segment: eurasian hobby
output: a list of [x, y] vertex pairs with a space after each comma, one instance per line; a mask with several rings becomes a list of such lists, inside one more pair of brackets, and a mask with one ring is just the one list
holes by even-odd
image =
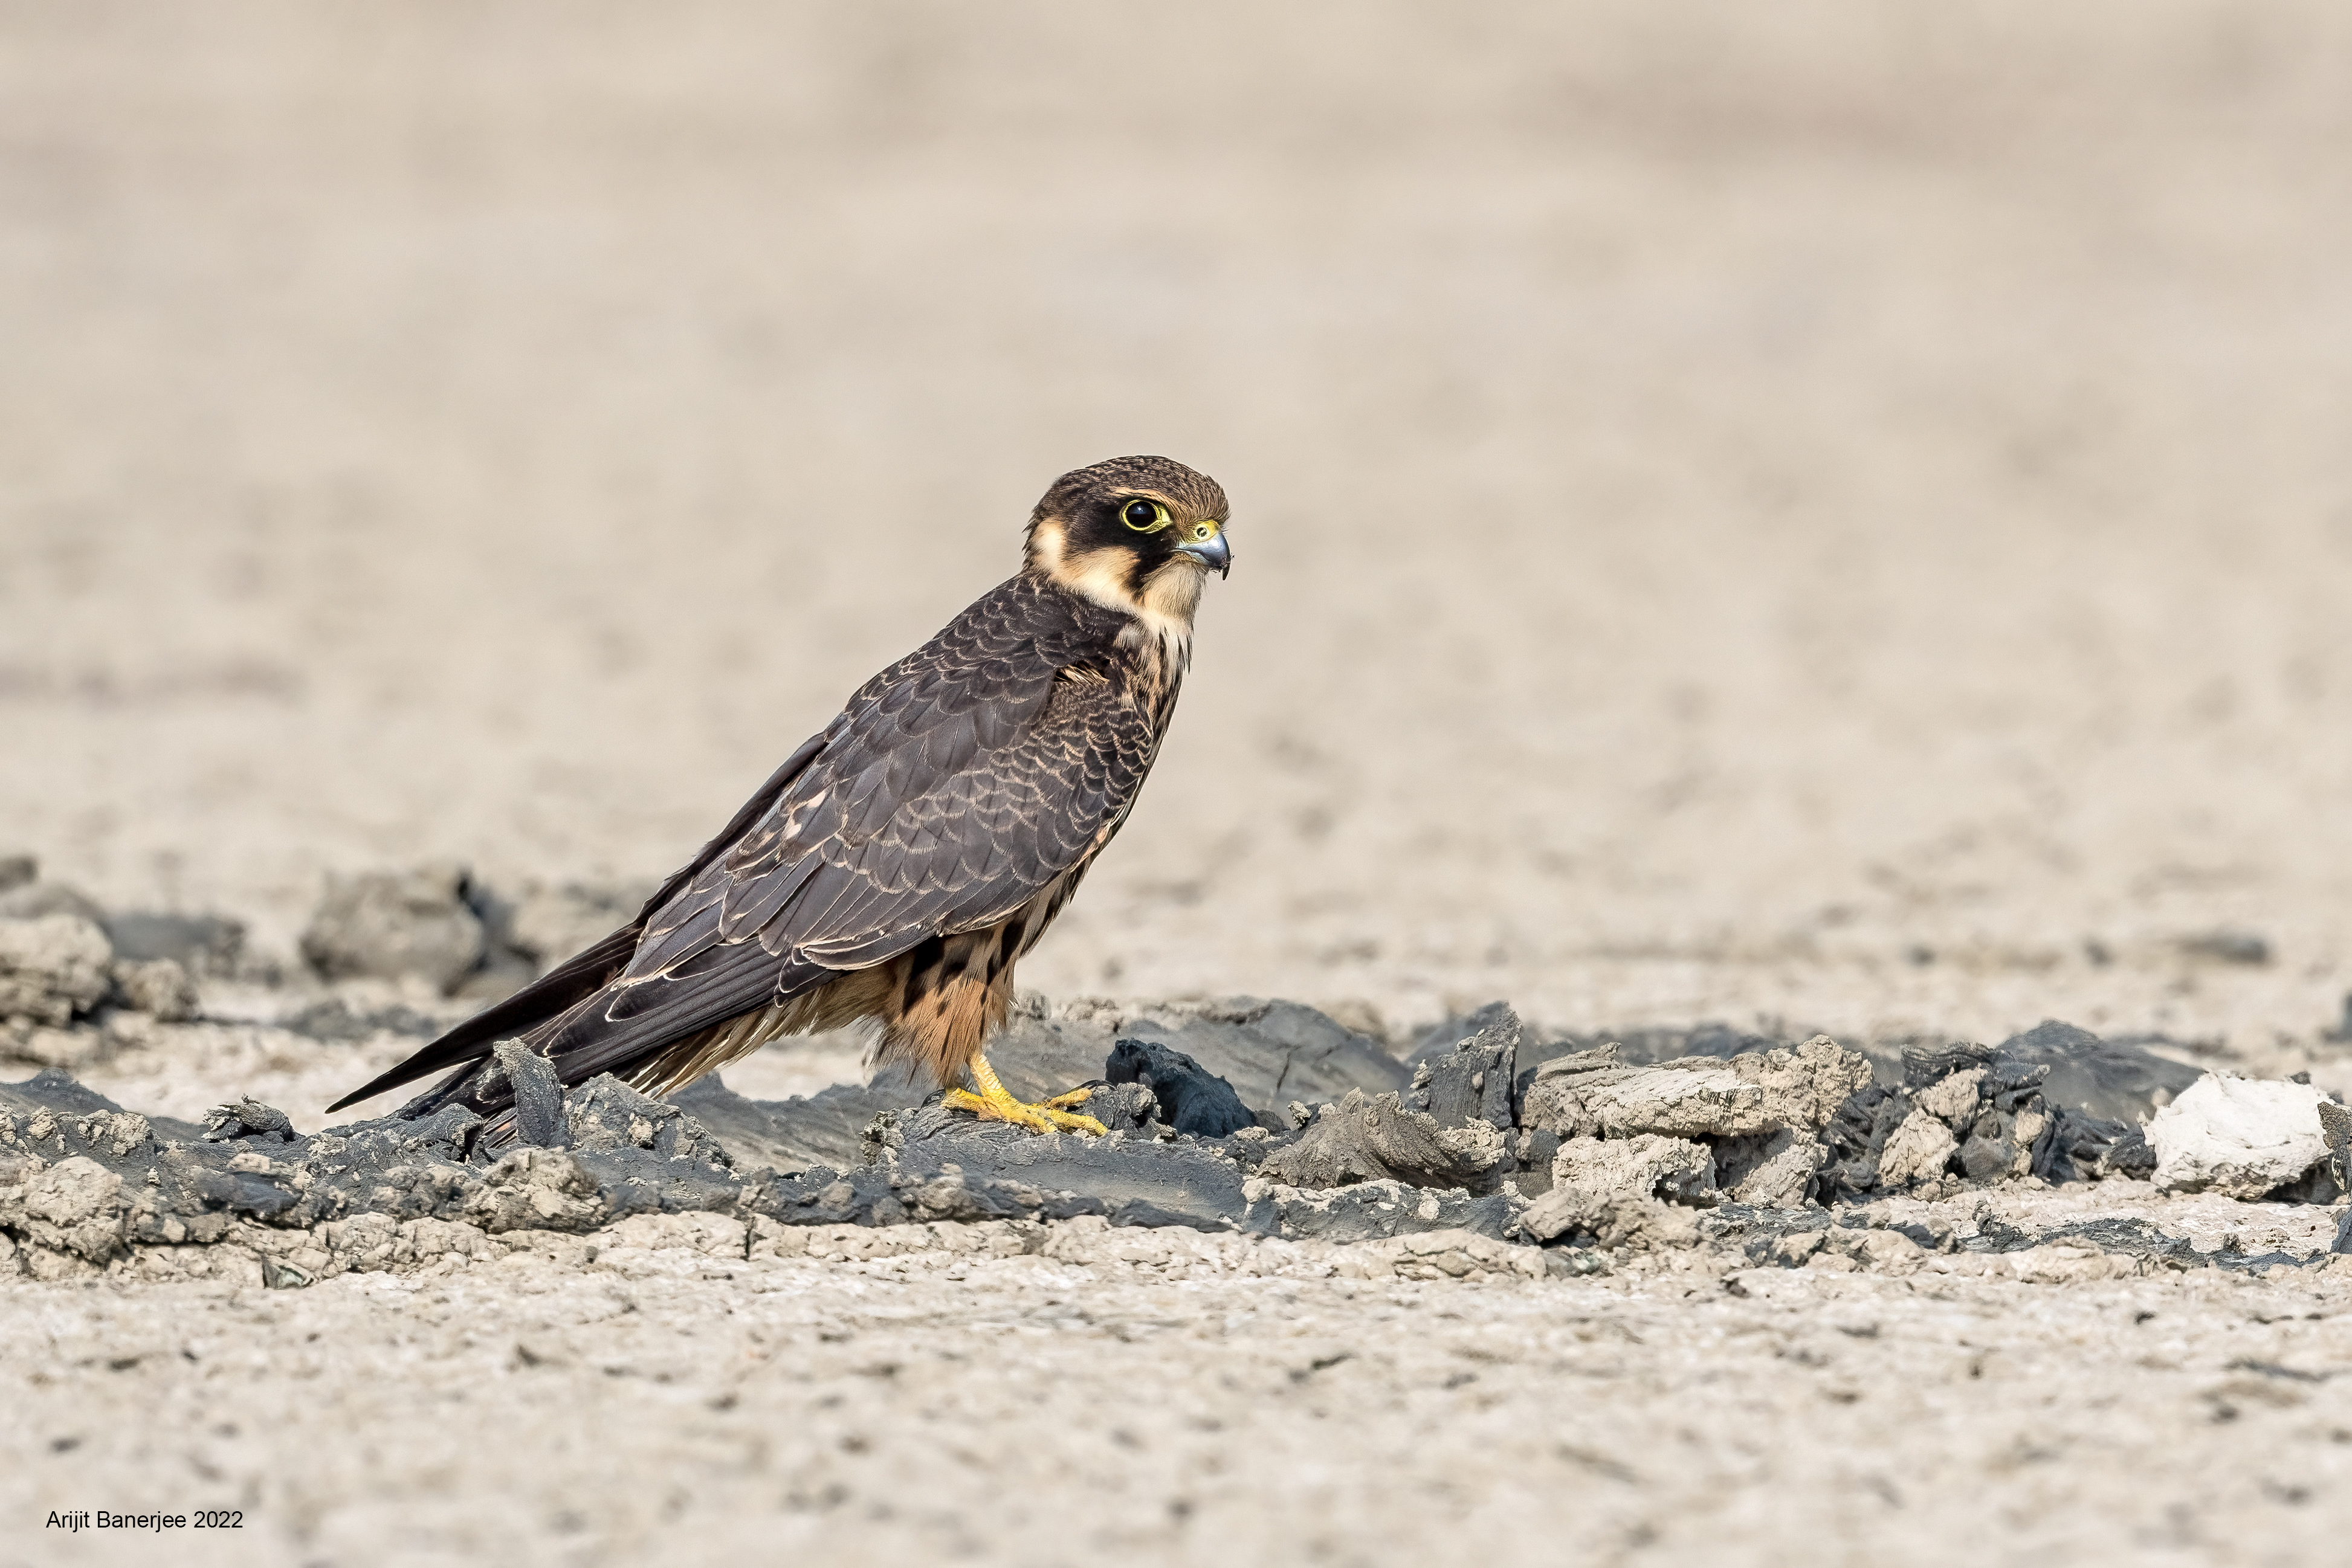
[[329, 1108], [333, 1111], [445, 1068], [456, 1071], [401, 1113], [418, 1117], [454, 1102], [496, 1118], [512, 1104], [512, 1089], [489, 1061], [493, 1043], [512, 1038], [548, 1059], [567, 1087], [608, 1071], [650, 1094], [668, 1093], [783, 1035], [877, 1020], [875, 1066], [919, 1065], [938, 1079], [952, 1106], [1034, 1128], [1102, 1132], [1099, 1122], [1066, 1110], [1083, 1092], [1025, 1105], [1003, 1089], [982, 1051], [1007, 1017], [1016, 960], [1035, 944], [1130, 810], [1164, 737], [1188, 663], [1194, 614], [1209, 570], [1228, 570], [1227, 498], [1214, 480], [1166, 458], [1137, 455], [1078, 469], [1054, 482], [1030, 517], [1023, 570], [961, 612], [935, 638], [866, 682], [823, 731], [802, 744], [692, 862], [669, 879], [629, 924]]

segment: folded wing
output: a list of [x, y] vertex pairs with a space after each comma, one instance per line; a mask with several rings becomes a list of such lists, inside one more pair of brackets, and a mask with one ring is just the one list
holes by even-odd
[[907, 952], [927, 939], [993, 926], [1102, 845], [1129, 808], [1157, 750], [1156, 727], [1116, 674], [1109, 625], [1091, 624], [1090, 608], [1030, 579], [1014, 579], [972, 606], [930, 643], [862, 687], [834, 724], [802, 747], [709, 847], [656, 894], [634, 924], [446, 1037], [335, 1107], [446, 1067], [480, 1061], [493, 1040], [520, 1035], [554, 1060], [566, 1083], [628, 1067], [701, 1030]]

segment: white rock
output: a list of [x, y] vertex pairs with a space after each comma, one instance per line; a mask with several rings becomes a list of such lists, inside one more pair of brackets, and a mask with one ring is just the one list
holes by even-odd
[[1713, 1152], [1699, 1144], [1654, 1134], [1642, 1134], [1621, 1140], [1578, 1138], [1563, 1141], [1551, 1166], [1555, 1188], [1572, 1187], [1612, 1198], [1660, 1197], [1685, 1202], [1706, 1202], [1716, 1188]]
[[1870, 1080], [1867, 1060], [1822, 1036], [1791, 1049], [1744, 1054], [1727, 1060], [1693, 1056], [1646, 1067], [1617, 1066], [1606, 1052], [1588, 1052], [1543, 1063], [1526, 1096], [1522, 1124], [1564, 1136], [1623, 1138], [1648, 1133], [1672, 1137], [1745, 1135], [1791, 1128], [1811, 1131], [1827, 1124], [1848, 1096]]
[[1924, 1110], [1915, 1110], [1888, 1138], [1879, 1157], [1879, 1185], [1888, 1187], [1906, 1185], [1940, 1175], [1958, 1145], [1951, 1131], [1941, 1119]]
[[2251, 1200], [2300, 1177], [2327, 1154], [2317, 1107], [2326, 1096], [2311, 1085], [2282, 1081], [2248, 1080], [2221, 1073], [2207, 1073], [2156, 1113], [2145, 1134], [2158, 1161], [2153, 1178], [2160, 1191], [2213, 1191]]
[[1933, 1086], [1920, 1092], [1914, 1097], [1916, 1107], [1939, 1118], [1958, 1132], [1978, 1115], [1980, 1085], [1987, 1073], [1983, 1067], [1950, 1073]]
[[1774, 1207], [1801, 1208], [1806, 1206], [1814, 1178], [1828, 1158], [1828, 1149], [1819, 1140], [1787, 1128], [1763, 1138], [1756, 1162], [1735, 1176], [1720, 1168], [1724, 1152], [1717, 1150], [1717, 1178], [1734, 1202]]
[[1696, 1239], [1695, 1222], [1684, 1204], [1710, 1202], [1716, 1184], [1713, 1151], [1689, 1141], [1645, 1134], [1624, 1139], [1570, 1138], [1563, 1142], [1552, 1165], [1553, 1186], [1518, 1217], [1522, 1231], [1538, 1240], [1550, 1240], [1574, 1231], [1592, 1232], [1607, 1246], [1628, 1244], [1644, 1247], [1680, 1244]]

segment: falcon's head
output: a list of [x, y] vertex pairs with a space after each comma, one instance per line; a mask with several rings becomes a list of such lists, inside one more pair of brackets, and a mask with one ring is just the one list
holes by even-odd
[[1228, 572], [1233, 556], [1224, 533], [1229, 503], [1217, 482], [1172, 460], [1155, 455], [1116, 458], [1066, 474], [1051, 486], [1033, 514], [1027, 533], [1026, 567], [1080, 594], [1151, 622], [1189, 629], [1208, 571]]

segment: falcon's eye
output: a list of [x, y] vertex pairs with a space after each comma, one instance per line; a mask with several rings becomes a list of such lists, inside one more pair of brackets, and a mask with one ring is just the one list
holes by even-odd
[[1152, 531], [1168, 524], [1171, 519], [1165, 508], [1158, 504], [1143, 499], [1134, 499], [1126, 504], [1119, 514], [1128, 528], [1139, 531]]

